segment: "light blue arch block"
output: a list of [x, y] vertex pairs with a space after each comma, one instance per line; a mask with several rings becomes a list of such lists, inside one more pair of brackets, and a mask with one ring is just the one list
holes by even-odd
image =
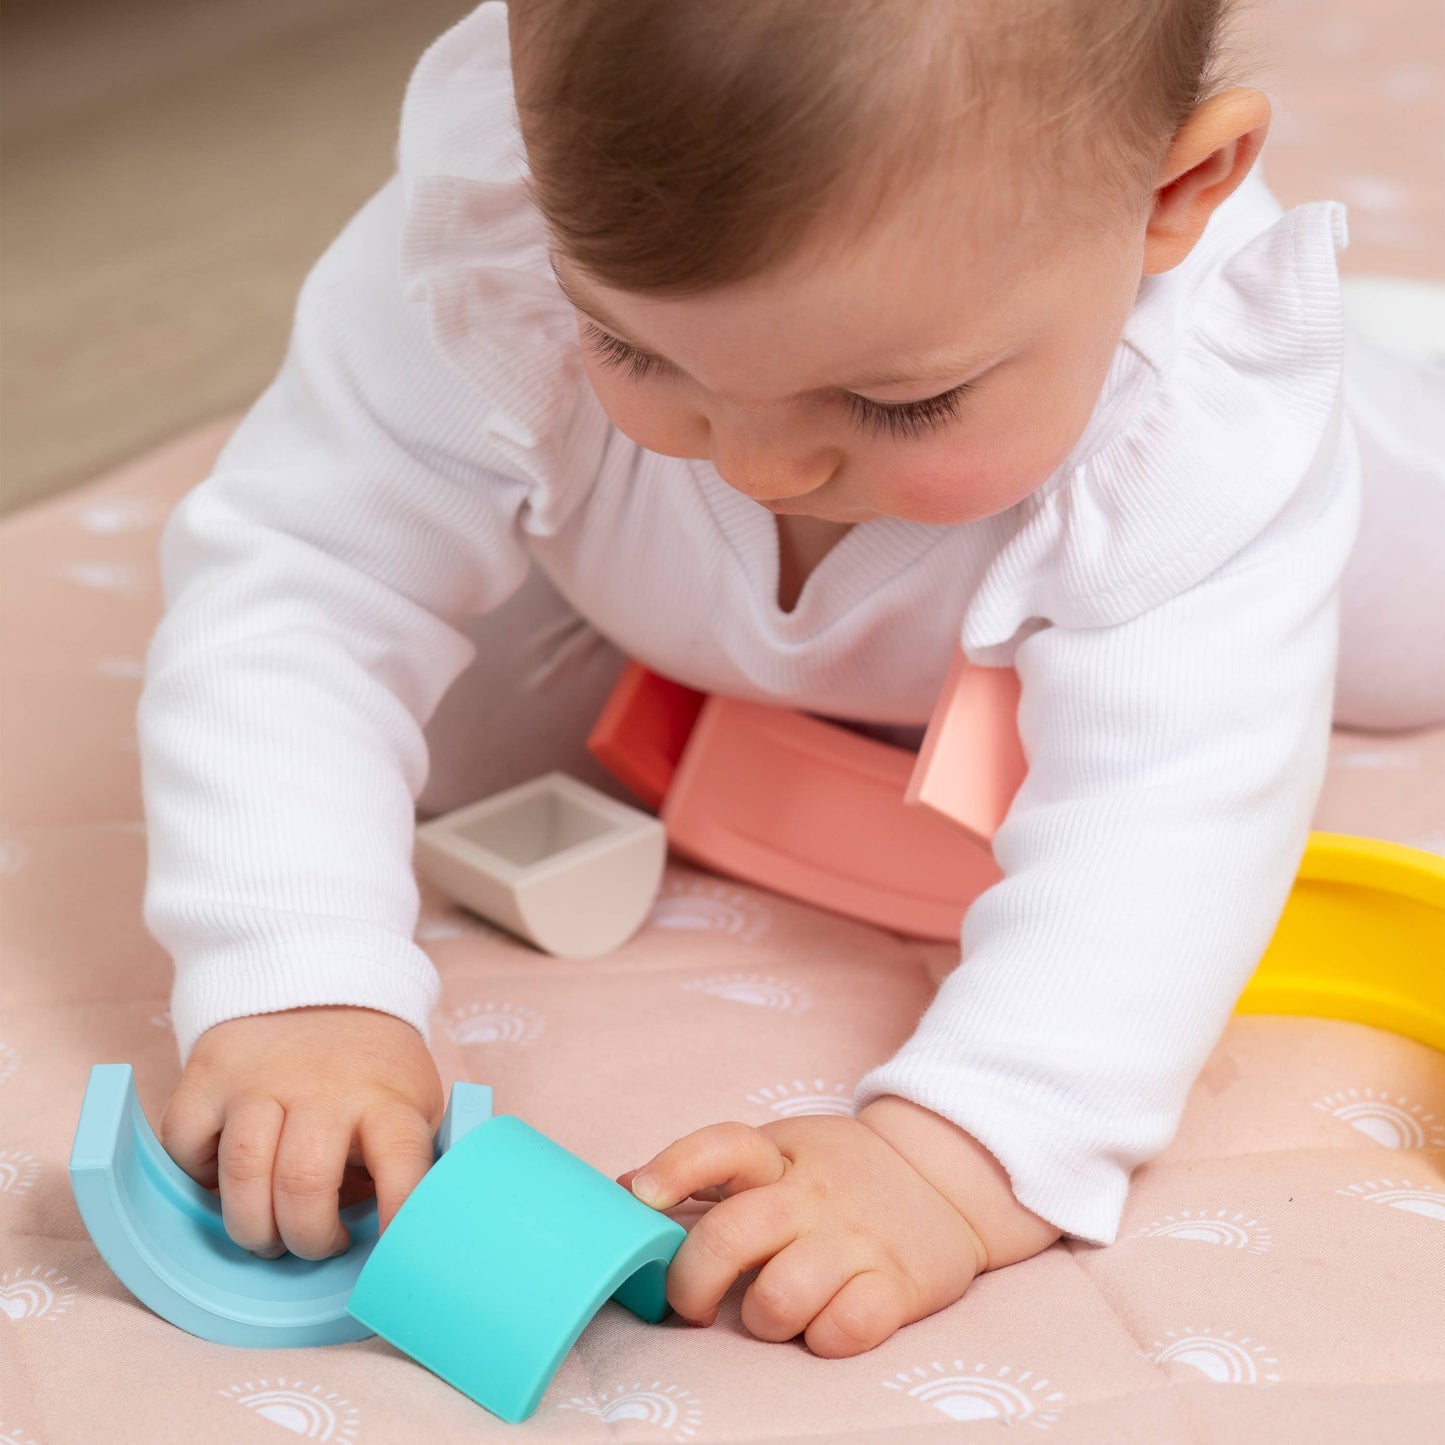
[[502, 1114], [484, 1121], [456, 1143], [419, 1183], [374, 1249], [356, 1284], [348, 1309], [371, 1329], [502, 1419], [515, 1423], [532, 1415], [570, 1347], [609, 1297], [646, 1321], [658, 1322], [669, 1313], [665, 1286], [668, 1267], [687, 1231], [518, 1117]]
[[[93, 1065], [83, 1100], [69, 1166], [72, 1189], [85, 1226], [103, 1259], [130, 1292], [161, 1317], [201, 1338], [225, 1344], [271, 1348], [330, 1344], [367, 1338], [373, 1331], [346, 1310], [352, 1291], [377, 1242], [377, 1204], [373, 1197], [339, 1212], [353, 1242], [344, 1254], [313, 1262], [288, 1253], [272, 1261], [258, 1258], [234, 1243], [225, 1230], [219, 1197], [192, 1180], [167, 1154], [144, 1117], [129, 1064]], [[486, 1085], [456, 1082], [434, 1143], [439, 1159], [469, 1131], [492, 1116], [492, 1090]]]

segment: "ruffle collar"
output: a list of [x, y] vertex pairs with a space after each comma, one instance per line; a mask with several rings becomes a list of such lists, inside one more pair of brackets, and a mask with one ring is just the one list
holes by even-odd
[[[593, 452], [606, 443], [600, 408], [590, 397], [577, 346], [575, 314], [551, 274], [546, 226], [524, 185], [528, 170], [513, 93], [506, 5], [492, 0], [468, 14], [429, 46], [412, 73], [403, 103], [397, 160], [406, 203], [398, 265], [405, 296], [426, 306], [433, 339], [446, 358], [478, 384], [479, 405], [490, 408], [483, 424], [513, 474], [538, 483], [532, 502], [543, 513], [559, 507], [555, 493], [567, 480], [590, 474], [578, 448]], [[534, 529], [548, 530], [546, 516], [533, 517]]]
[[[1328, 437], [1341, 385], [1343, 334], [1336, 252], [1347, 242], [1343, 204], [1327, 201], [1298, 206], [1258, 230], [1259, 209], [1235, 213], [1234, 230], [1202, 238], [1196, 263], [1145, 279], [1092, 420], [1071, 455], [1044, 485], [1019, 504], [1016, 529], [985, 570], [966, 614], [961, 639], [970, 658], [983, 664], [1006, 662], [1019, 629], [1049, 624], [1091, 628], [1121, 623], [1200, 582], [1260, 532], [1288, 501]], [[1242, 219], [1248, 238], [1236, 244]]]

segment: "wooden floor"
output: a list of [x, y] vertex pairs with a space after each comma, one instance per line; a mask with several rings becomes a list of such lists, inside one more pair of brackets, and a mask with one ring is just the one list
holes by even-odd
[[[219, 413], [243, 410], [268, 383], [281, 359], [299, 282], [338, 229], [390, 172], [405, 78], [427, 44], [472, 7], [476, 0], [5, 0], [0, 95], [3, 200], [0, 215], [0, 512], [64, 491]], [[1265, 86], [1276, 105], [1265, 174], [1285, 204], [1332, 195], [1350, 204], [1351, 246], [1341, 261], [1346, 270], [1440, 277], [1445, 256], [1445, 85], [1445, 12], [1432, 0], [1276, 0], [1249, 10], [1241, 52], [1259, 58], [1238, 78]]]
[[460, 0], [6, 0], [3, 54], [3, 205], [0, 209], [0, 416], [0, 512], [65, 490], [205, 419], [246, 405], [266, 386], [281, 359], [298, 284], [341, 225], [390, 173], [404, 81], [425, 46], [472, 6]]

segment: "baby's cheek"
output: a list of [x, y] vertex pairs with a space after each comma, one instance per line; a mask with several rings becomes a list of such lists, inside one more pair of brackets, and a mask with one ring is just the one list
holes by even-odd
[[896, 515], [935, 525], [951, 525], [978, 519], [1007, 509], [1047, 479], [1045, 475], [1036, 476], [1022, 450], [999, 443], [960, 445], [956, 442], [895, 466], [893, 476], [893, 505], [887, 509]]
[[589, 367], [587, 373], [589, 382], [602, 407], [619, 431], [643, 448], [661, 455], [683, 458], [706, 457], [708, 443], [706, 426], [694, 409], [649, 399], [646, 389], [618, 379], [607, 370]]

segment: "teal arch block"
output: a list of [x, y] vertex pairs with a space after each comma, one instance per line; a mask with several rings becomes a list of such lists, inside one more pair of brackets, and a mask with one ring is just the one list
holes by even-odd
[[347, 1307], [358, 1320], [497, 1416], [514, 1424], [531, 1416], [568, 1351], [608, 1297], [648, 1322], [658, 1322], [670, 1312], [665, 1293], [666, 1270], [686, 1234], [681, 1225], [649, 1207], [604, 1174], [515, 1116], [498, 1114], [476, 1126], [454, 1144], [420, 1182], [372, 1250]]
[[[102, 1258], [131, 1293], [162, 1318], [201, 1338], [230, 1345], [270, 1348], [332, 1344], [367, 1338], [373, 1332], [346, 1310], [347, 1302], [377, 1242], [377, 1206], [374, 1198], [353, 1204], [339, 1213], [353, 1241], [345, 1254], [313, 1262], [288, 1253], [272, 1261], [258, 1258], [234, 1243], [225, 1231], [220, 1199], [190, 1178], [167, 1154], [144, 1117], [129, 1064], [93, 1065], [83, 1100], [69, 1165], [72, 1189], [85, 1226]], [[433, 1142], [439, 1158], [492, 1113], [491, 1088], [458, 1081], [452, 1088], [446, 1113]]]

